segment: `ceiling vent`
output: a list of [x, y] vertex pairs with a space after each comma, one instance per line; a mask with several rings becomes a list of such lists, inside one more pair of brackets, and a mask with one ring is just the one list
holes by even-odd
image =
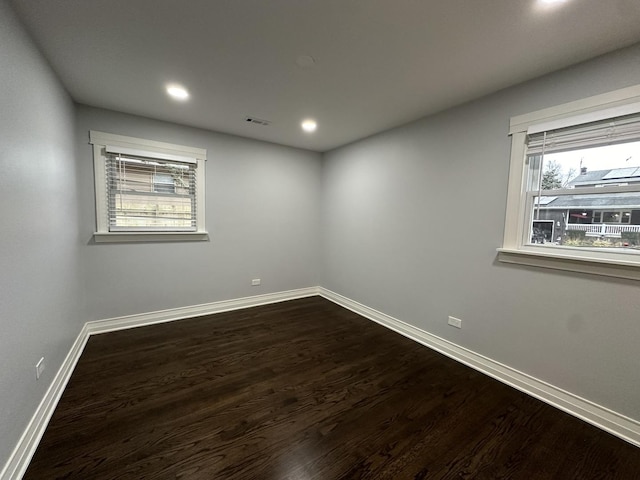
[[260, 119], [255, 117], [246, 117], [246, 122], [264, 126], [268, 126], [271, 122], [267, 120]]

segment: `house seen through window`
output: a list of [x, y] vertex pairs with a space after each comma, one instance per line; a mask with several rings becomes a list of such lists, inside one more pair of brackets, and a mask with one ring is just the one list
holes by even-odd
[[586, 149], [581, 145], [577, 148], [566, 147], [554, 152], [554, 145], [549, 143], [549, 153], [541, 151], [542, 147], [528, 154], [528, 183], [532, 198], [530, 221], [530, 243], [538, 244], [604, 249], [615, 249], [619, 251], [640, 251], [640, 128], [637, 141], [628, 141], [603, 145], [601, 137], [592, 141], [597, 145]]

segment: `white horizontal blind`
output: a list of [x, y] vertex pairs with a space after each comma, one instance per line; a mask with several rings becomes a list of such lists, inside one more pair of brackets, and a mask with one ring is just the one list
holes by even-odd
[[634, 114], [596, 122], [532, 134], [528, 134], [528, 144], [527, 151], [528, 155], [540, 155], [543, 151], [547, 154], [557, 152], [608, 145], [640, 140], [640, 114]]
[[128, 231], [172, 231], [177, 232], [196, 231], [196, 173], [197, 163], [183, 162], [118, 153], [106, 153], [106, 157], [109, 231], [117, 232]]
[[114, 153], [140, 157], [149, 157], [158, 160], [171, 160], [183, 163], [197, 163], [197, 159], [193, 157], [189, 157], [170, 153], [152, 152], [135, 148], [119, 146], [106, 145], [105, 150], [108, 153]]

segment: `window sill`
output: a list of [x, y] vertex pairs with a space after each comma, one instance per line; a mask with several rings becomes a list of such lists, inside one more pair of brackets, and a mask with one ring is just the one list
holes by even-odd
[[640, 280], [640, 262], [589, 257], [572, 254], [564, 254], [560, 252], [553, 252], [530, 249], [524, 250], [505, 248], [498, 248], [498, 260], [501, 262], [582, 273], [636, 280]]
[[207, 232], [96, 232], [93, 236], [95, 243], [124, 243], [157, 242], [174, 242], [197, 241], [208, 241], [209, 237]]

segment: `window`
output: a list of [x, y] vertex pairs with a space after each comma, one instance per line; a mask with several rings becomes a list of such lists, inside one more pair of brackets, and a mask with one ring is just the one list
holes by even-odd
[[498, 250], [501, 261], [636, 279], [640, 279], [640, 85], [575, 102], [512, 118], [510, 131], [512, 146], [506, 221], [503, 247]]
[[206, 150], [160, 142], [91, 131], [90, 142], [93, 146], [96, 200], [97, 230], [94, 236], [95, 242], [167, 241], [204, 240], [208, 238], [204, 226], [204, 207]]
[[[189, 178], [189, 185], [191, 180], [190, 175], [184, 175], [187, 173], [188, 167], [186, 168], [181, 165], [173, 165], [169, 167], [170, 173], [161, 173], [157, 171], [153, 171], [153, 177], [154, 191], [158, 193], [175, 194], [176, 192], [176, 182], [179, 182], [179, 188], [182, 188], [184, 194], [191, 194], [191, 190], [186, 188], [185, 178]], [[174, 176], [173, 172], [179, 174]]]

